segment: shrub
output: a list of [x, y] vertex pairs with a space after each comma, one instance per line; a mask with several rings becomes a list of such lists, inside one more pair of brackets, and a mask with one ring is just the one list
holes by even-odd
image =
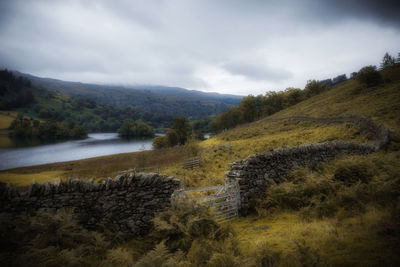
[[0, 221], [1, 250], [0, 257], [3, 263], [9, 266], [78, 266], [87, 265], [93, 257], [101, 257], [107, 250], [111, 244], [103, 234], [97, 232], [89, 231], [78, 225], [74, 218], [72, 210], [59, 210], [54, 213], [40, 211], [34, 216], [22, 215], [16, 218], [11, 218], [3, 214]]
[[160, 149], [167, 148], [168, 146], [168, 141], [166, 137], [164, 136], [159, 136], [152, 139], [152, 145], [154, 149]]
[[[310, 175], [304, 179], [301, 177], [296, 177], [294, 181], [289, 181], [278, 184], [272, 185], [268, 188], [265, 199], [259, 199], [256, 203], [256, 210], [261, 217], [269, 213], [280, 209], [283, 210], [287, 209], [292, 210], [299, 210], [302, 208], [309, 206], [315, 206], [315, 202], [326, 200], [328, 196], [335, 192], [335, 185], [332, 180], [326, 177], [319, 177], [315, 175]], [[296, 175], [307, 175], [303, 172]]]
[[307, 97], [310, 97], [319, 94], [324, 91], [329, 89], [329, 86], [323, 83], [321, 83], [315, 80], [310, 80], [312, 81], [308, 81], [304, 89], [304, 92]]
[[185, 154], [189, 157], [194, 157], [199, 155], [200, 149], [199, 142], [192, 138], [191, 139], [190, 138], [186, 144], [185, 144], [184, 148]]
[[361, 68], [356, 77], [356, 80], [362, 84], [367, 86], [368, 87], [375, 86], [380, 84], [384, 81], [383, 80], [380, 73], [377, 70], [376, 66], [374, 66], [370, 65], [372, 66], [368, 66]]
[[349, 186], [358, 182], [367, 183], [372, 179], [374, 174], [373, 173], [370, 169], [371, 166], [369, 166], [366, 164], [348, 162], [350, 163], [345, 164], [341, 164], [335, 171], [333, 177], [334, 180], [342, 182], [346, 185]]
[[175, 251], [179, 249], [183, 251], [188, 251], [194, 239], [198, 238], [202, 238], [214, 240], [221, 240], [229, 236], [230, 230], [220, 226], [214, 221], [212, 216], [208, 212], [208, 208], [193, 201], [184, 199], [171, 207], [171, 208], [156, 215], [154, 219], [154, 228], [152, 235], [155, 239], [160, 241], [165, 240], [165, 244], [171, 251]]
[[167, 266], [164, 264], [172, 255], [173, 254], [169, 252], [167, 248], [163, 242], [162, 242], [157, 245], [156, 245], [154, 249], [150, 251], [139, 260], [134, 266], [137, 267], [144, 267], [163, 266]]

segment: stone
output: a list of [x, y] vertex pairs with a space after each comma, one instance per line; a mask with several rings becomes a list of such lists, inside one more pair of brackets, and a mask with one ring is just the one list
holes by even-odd
[[[92, 181], [73, 180], [69, 179], [64, 183], [56, 185], [49, 183], [41, 184], [33, 183], [26, 192], [19, 194], [16, 188], [8, 186], [4, 184], [0, 184], [0, 213], [13, 213], [17, 214], [24, 211], [31, 213], [40, 210], [53, 211], [64, 207], [73, 208], [79, 218], [84, 218], [81, 223], [91, 229], [95, 228], [97, 224], [101, 223], [109, 227], [126, 235], [132, 236], [146, 234], [152, 227], [152, 219], [155, 213], [160, 210], [162, 206], [169, 204], [172, 193], [179, 187], [181, 181], [171, 176], [167, 176], [156, 174], [141, 174], [136, 177], [130, 175], [120, 175], [113, 179], [108, 178], [96, 184]], [[134, 183], [138, 178], [141, 183]], [[140, 184], [147, 184], [147, 186], [140, 186]]]

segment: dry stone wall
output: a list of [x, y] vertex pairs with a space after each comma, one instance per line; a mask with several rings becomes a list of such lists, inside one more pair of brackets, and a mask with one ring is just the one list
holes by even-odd
[[170, 204], [171, 195], [180, 186], [180, 181], [171, 177], [153, 173], [141, 173], [137, 174], [131, 173], [118, 176], [113, 179], [109, 178], [97, 183], [86, 180], [70, 180], [56, 184], [49, 183], [41, 184], [33, 183], [27, 192], [20, 193], [14, 187], [10, 187], [4, 184], [0, 184], [0, 213], [18, 214], [22, 212], [34, 213], [39, 210], [54, 211], [61, 208], [72, 208], [78, 221], [90, 229], [102, 225], [126, 235], [144, 235], [152, 228], [152, 220], [154, 214]]
[[366, 134], [373, 143], [369, 144], [362, 144], [354, 142], [336, 141], [318, 143], [306, 144], [294, 147], [284, 147], [272, 150], [267, 153], [250, 155], [246, 159], [237, 161], [230, 165], [230, 171], [226, 173], [226, 177], [227, 183], [235, 181], [239, 182], [241, 201], [240, 213], [243, 215], [247, 214], [252, 207], [252, 202], [255, 198], [264, 196], [267, 188], [272, 183], [280, 183], [287, 172], [296, 167], [308, 167], [334, 159], [339, 154], [367, 154], [383, 148], [389, 143], [389, 131], [385, 126], [375, 124], [371, 119], [355, 116], [351, 117], [320, 119], [304, 117], [292, 117], [291, 120], [303, 120], [326, 123], [353, 123], [357, 125], [364, 134]]

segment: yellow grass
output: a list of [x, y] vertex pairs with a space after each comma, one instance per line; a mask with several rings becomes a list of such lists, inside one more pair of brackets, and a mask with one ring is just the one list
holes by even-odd
[[[326, 126], [308, 122], [283, 121], [273, 123], [259, 121], [221, 134], [211, 139], [199, 143], [202, 160], [202, 166], [189, 171], [182, 168], [184, 158], [188, 156], [184, 148], [174, 148], [157, 151], [150, 151], [118, 154], [74, 161], [19, 168], [5, 172], [0, 171], [0, 181], [9, 181], [18, 180], [20, 185], [29, 185], [32, 181], [31, 177], [35, 176], [42, 181], [52, 181], [54, 177], [48, 177], [48, 171], [60, 171], [62, 178], [95, 178], [113, 177], [120, 171], [142, 166], [160, 166], [161, 173], [174, 176], [181, 179], [186, 178], [188, 187], [193, 187], [215, 185], [224, 183], [224, 172], [228, 170], [228, 163], [244, 158], [250, 154], [267, 152], [271, 149], [283, 146], [293, 146], [310, 142], [320, 142], [338, 139], [353, 140], [364, 142], [368, 140], [363, 136], [359, 135], [357, 128], [344, 125], [332, 126]], [[218, 147], [222, 144], [231, 144], [231, 150], [223, 150]], [[27, 177], [24, 181], [21, 177]]]
[[11, 111], [0, 111], [0, 129], [8, 129], [8, 128], [13, 120], [17, 117], [17, 112]]
[[338, 87], [309, 99], [279, 112], [270, 117], [304, 116], [324, 117], [331, 116], [339, 116], [357, 114], [367, 116], [384, 123], [388, 126], [399, 131], [400, 129], [400, 82], [390, 83], [376, 88], [362, 89], [356, 81], [348, 81]]
[[[132, 169], [136, 167], [149, 166], [160, 166], [161, 170], [167, 165], [177, 162], [183, 162], [183, 148], [172, 148], [161, 151], [150, 151], [127, 153], [92, 158], [74, 161], [56, 163], [18, 168], [4, 171], [0, 171], [0, 181], [13, 183], [18, 180], [18, 186], [26, 186], [30, 184], [33, 178], [40, 182], [53, 181], [55, 177], [66, 178], [91, 178], [96, 179], [116, 176], [120, 171]], [[50, 174], [58, 174], [54, 176]]]
[[18, 173], [6, 172], [2, 172], [0, 177], [0, 181], [18, 186], [26, 186], [30, 184], [34, 181], [38, 183], [42, 183], [47, 182], [49, 181], [54, 182], [54, 180], [58, 178], [62, 178], [64, 173], [63, 171], [43, 171], [45, 172], [35, 173]]
[[[229, 170], [228, 163], [247, 157], [249, 154], [269, 152], [269, 150], [283, 146], [296, 146], [304, 143], [329, 141], [337, 139], [367, 142], [367, 139], [359, 134], [357, 128], [343, 125], [333, 126], [326, 126], [308, 122], [283, 121], [274, 123], [258, 121], [220, 134], [210, 139], [200, 143], [202, 162], [202, 166], [191, 170], [186, 170], [182, 168], [182, 163], [178, 162], [175, 164], [164, 169], [163, 173], [181, 178], [185, 177], [187, 182], [187, 186], [193, 187], [222, 184], [224, 183], [224, 172]], [[231, 145], [231, 150], [225, 150], [219, 145]]]
[[296, 249], [296, 243], [304, 245], [317, 252], [332, 265], [349, 266], [369, 266], [373, 263], [378, 263], [380, 258], [388, 262], [400, 259], [400, 255], [393, 254], [393, 250], [387, 250], [386, 246], [392, 246], [396, 240], [395, 238], [386, 238], [379, 237], [381, 228], [380, 230], [379, 224], [383, 218], [390, 216], [386, 210], [370, 207], [366, 213], [358, 216], [341, 220], [337, 218], [315, 219], [308, 221], [302, 220], [298, 214], [294, 212], [287, 212], [274, 215], [264, 218], [259, 218], [252, 216], [238, 219], [231, 223], [238, 236], [240, 249], [244, 254], [248, 254], [263, 246], [273, 251], [286, 255], [292, 254]]

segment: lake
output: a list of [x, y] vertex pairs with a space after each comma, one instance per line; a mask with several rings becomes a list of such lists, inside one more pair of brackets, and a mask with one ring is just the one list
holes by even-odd
[[128, 140], [120, 138], [117, 133], [93, 133], [88, 135], [88, 138], [80, 140], [67, 141], [58, 143], [24, 147], [6, 148], [0, 148], [0, 170], [2, 170], [19, 167], [58, 162], [76, 160], [87, 158], [114, 154], [141, 151], [142, 150], [152, 150], [152, 140], [148, 139], [140, 140], [136, 139], [132, 140]]

